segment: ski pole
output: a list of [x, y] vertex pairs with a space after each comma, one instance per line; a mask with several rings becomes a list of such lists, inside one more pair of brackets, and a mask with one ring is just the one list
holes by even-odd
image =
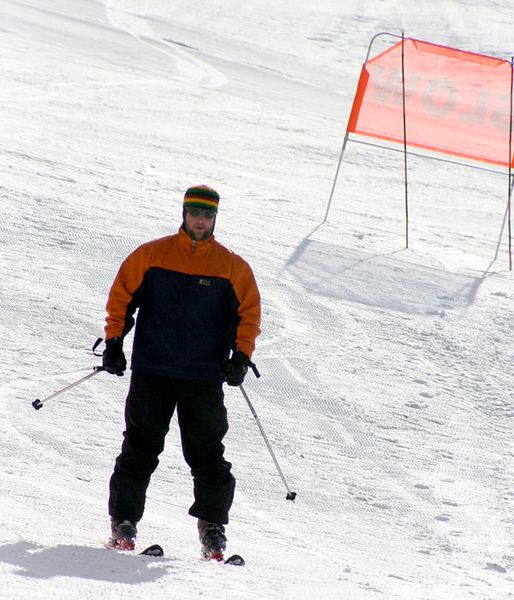
[[273, 450], [270, 443], [257, 414], [243, 386], [244, 385], [239, 385], [240, 389], [255, 419], [264, 440], [275, 465], [278, 472], [284, 484], [287, 491], [286, 499], [289, 500], [294, 501], [296, 497], [296, 492], [291, 491]]
[[32, 406], [33, 406], [35, 410], [40, 410], [46, 402], [59, 395], [80, 384], [104, 370], [104, 367], [100, 366], [96, 366], [93, 368], [93, 372], [57, 391], [42, 400], [37, 399], [32, 402]]

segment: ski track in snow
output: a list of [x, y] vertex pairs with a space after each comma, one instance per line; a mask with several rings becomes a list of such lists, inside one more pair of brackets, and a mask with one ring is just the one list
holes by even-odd
[[[210, 595], [226, 599], [326, 599], [501, 600], [514, 597], [513, 490], [512, 316], [514, 285], [506, 266], [505, 176], [417, 158], [410, 159], [411, 249], [403, 249], [402, 156], [353, 144], [348, 150], [328, 223], [322, 220], [345, 124], [367, 42], [376, 31], [405, 29], [407, 35], [499, 56], [507, 51], [514, 20], [508, 2], [437, 2], [430, 9], [420, 2], [318, 2], [314, 8], [294, 2], [175, 2], [5, 0], [0, 9], [3, 84], [0, 95], [3, 114], [0, 243], [3, 283], [0, 293], [0, 327], [4, 348], [4, 377], [0, 387], [1, 505], [4, 521], [0, 550], [1, 598], [140, 597], [195, 599]], [[261, 287], [264, 319], [255, 359], [263, 378], [247, 380], [246, 386], [297, 500], [291, 504], [239, 390], [225, 390], [231, 425], [225, 444], [239, 484], [229, 527], [229, 553], [240, 552], [248, 561], [244, 570], [203, 563], [198, 557], [195, 524], [187, 515], [192, 489], [173, 423], [140, 527], [141, 548], [158, 541], [167, 551], [163, 559], [105, 551], [107, 484], [121, 441], [123, 403], [128, 380], [101, 374], [34, 412], [30, 403], [81, 377], [98, 361], [88, 350], [102, 329], [106, 294], [119, 263], [138, 243], [173, 232], [179, 225], [181, 195], [191, 182], [208, 182], [223, 193], [216, 236], [251, 262]]]

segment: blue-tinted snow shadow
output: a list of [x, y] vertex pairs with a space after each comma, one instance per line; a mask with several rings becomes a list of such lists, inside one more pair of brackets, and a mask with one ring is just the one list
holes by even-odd
[[71, 545], [60, 545], [53, 547], [44, 547], [37, 544], [24, 541], [0, 546], [0, 562], [17, 566], [17, 575], [38, 579], [49, 579], [53, 577], [63, 576], [79, 578], [87, 580], [96, 580], [130, 584], [136, 584], [155, 581], [169, 572], [170, 568], [170, 559], [125, 554], [112, 550]]
[[313, 293], [337, 300], [343, 300], [381, 308], [416, 314], [440, 314], [448, 309], [471, 305], [483, 280], [487, 275], [487, 271], [477, 277], [468, 274], [451, 272], [418, 264], [401, 258], [398, 251], [387, 254], [370, 254], [357, 249], [347, 248], [311, 239], [309, 235], [301, 243], [285, 265], [285, 270], [295, 276], [305, 289]]

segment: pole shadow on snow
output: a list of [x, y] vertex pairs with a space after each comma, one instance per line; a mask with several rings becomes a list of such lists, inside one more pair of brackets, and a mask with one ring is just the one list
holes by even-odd
[[170, 571], [170, 559], [123, 554], [114, 550], [73, 545], [58, 545], [54, 547], [44, 547], [38, 544], [24, 541], [0, 546], [0, 562], [13, 565], [19, 569], [14, 574], [35, 579], [48, 579], [60, 576], [73, 577], [88, 580], [96, 580], [116, 583], [137, 584], [155, 581], [164, 576]]
[[313, 235], [324, 223], [320, 223], [310, 234], [305, 237], [288, 260], [284, 268], [296, 278], [306, 290], [333, 299], [353, 302], [385, 309], [389, 309], [411, 314], [442, 314], [445, 310], [473, 305], [480, 285], [490, 274], [491, 265], [477, 277], [467, 273], [456, 273], [405, 260], [397, 256], [404, 250], [398, 250], [387, 253], [375, 254], [312, 239]]

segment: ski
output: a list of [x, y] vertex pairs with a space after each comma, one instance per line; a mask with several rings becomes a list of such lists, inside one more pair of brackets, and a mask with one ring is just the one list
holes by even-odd
[[143, 555], [157, 557], [162, 557], [164, 556], [164, 552], [162, 547], [161, 546], [157, 544], [153, 544], [141, 552], [140, 551], [140, 555]]
[[[233, 554], [225, 560], [222, 554], [214, 554], [210, 556], [203, 555], [203, 560], [210, 562], [217, 562], [217, 563], [235, 566], [244, 566], [246, 563], [243, 557], [238, 554]], [[139, 553], [140, 556], [163, 557], [164, 555], [164, 549], [158, 544], [154, 544], [149, 546]], [[130, 547], [112, 543], [114, 542], [110, 539], [106, 545], [107, 548], [119, 551], [127, 551], [132, 553], [135, 549], [135, 546]]]
[[225, 560], [224, 563], [225, 564], [237, 566], [243, 566], [245, 565], [245, 561], [242, 556], [238, 555], [239, 554], [234, 554]]
[[[105, 546], [106, 548], [115, 550], [121, 552], [128, 552], [133, 553], [135, 549], [135, 543], [131, 543], [125, 542], [122, 544], [118, 543], [114, 543], [112, 539], [109, 539]], [[145, 549], [138, 554], [144, 556], [162, 557], [164, 554], [163, 548], [157, 544], [153, 544]]]
[[222, 553], [207, 553], [202, 550], [202, 558], [204, 561], [224, 564], [236, 566], [245, 566], [245, 561], [241, 555], [235, 554], [225, 559]]

